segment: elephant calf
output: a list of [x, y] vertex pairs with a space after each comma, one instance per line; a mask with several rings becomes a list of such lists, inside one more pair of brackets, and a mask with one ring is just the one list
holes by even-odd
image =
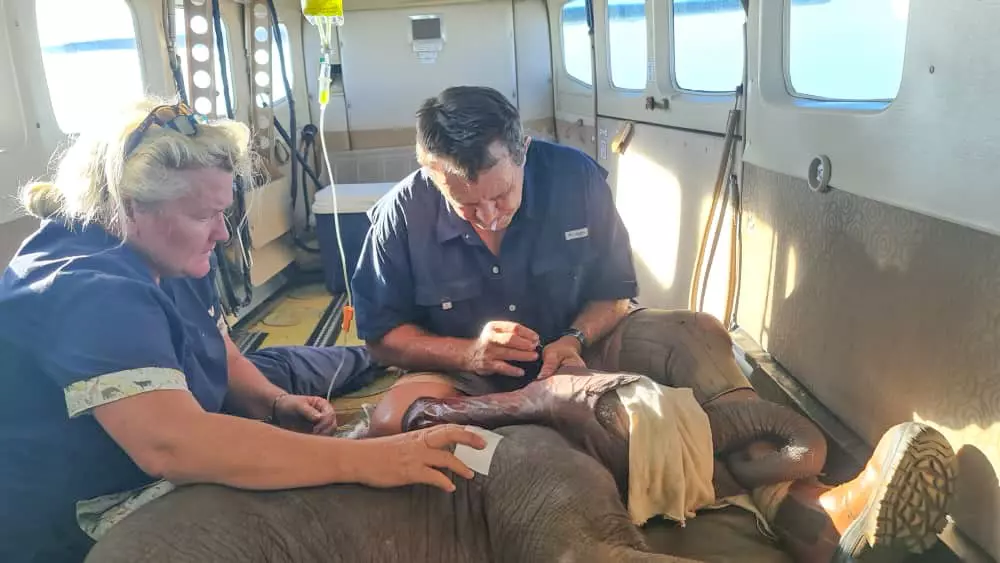
[[[465, 562], [576, 562], [686, 561], [675, 557], [650, 552], [639, 529], [633, 525], [625, 505], [628, 483], [628, 420], [612, 389], [639, 377], [617, 374], [560, 375], [512, 393], [474, 397], [417, 400], [403, 419], [408, 428], [451, 422], [491, 427], [504, 436], [495, 451], [488, 476], [476, 475], [472, 481], [458, 480], [453, 495], [421, 485], [383, 491], [349, 484], [278, 492], [248, 492], [207, 485], [185, 486], [146, 506], [116, 525], [92, 550], [88, 563], [213, 561], [223, 563], [353, 561]], [[716, 465], [714, 484], [720, 498], [742, 489], [785, 482], [762, 511], [798, 561], [847, 561], [871, 542], [923, 550], [941, 524], [954, 477], [950, 447], [941, 435], [925, 425], [907, 423], [887, 432], [865, 472], [857, 480], [832, 490], [807, 479], [822, 468], [826, 447], [822, 436], [808, 421], [789, 409], [745, 395], [735, 394], [706, 406], [716, 452], [729, 462]], [[757, 447], [770, 441], [775, 447]]]
[[[885, 433], [865, 469], [855, 480], [836, 487], [823, 486], [815, 478], [825, 465], [826, 440], [812, 422], [786, 407], [760, 399], [751, 389], [736, 389], [701, 404], [710, 422], [714, 451], [717, 457], [713, 480], [718, 500], [745, 490], [756, 490], [758, 507], [798, 561], [849, 561], [875, 545], [919, 553], [931, 547], [945, 526], [948, 503], [954, 491], [955, 475], [954, 453], [946, 438], [930, 426], [911, 422], [899, 424]], [[614, 389], [649, 379], [631, 374], [603, 373], [583, 368], [567, 368], [558, 375], [534, 382], [514, 392], [473, 397], [418, 398], [403, 415], [404, 431], [442, 423], [470, 424], [489, 428], [518, 423], [543, 424], [557, 429], [572, 443], [608, 468], [624, 500], [629, 484], [629, 417]]]
[[647, 552], [642, 534], [630, 521], [613, 478], [601, 463], [573, 446], [554, 429], [527, 425], [497, 429], [505, 438], [499, 441], [487, 477], [477, 474], [473, 480], [456, 479], [457, 490], [450, 494], [425, 485], [383, 490], [351, 485], [340, 485], [276, 492], [246, 492], [213, 485], [184, 486], [144, 507], [114, 526], [93, 548], [86, 563], [200, 563], [210, 561], [218, 563], [436, 562], [595, 562], [680, 562], [688, 560]]

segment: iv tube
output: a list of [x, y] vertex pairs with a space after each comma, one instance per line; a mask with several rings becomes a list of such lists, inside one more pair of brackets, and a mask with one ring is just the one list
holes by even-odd
[[335, 39], [335, 28], [344, 24], [343, 0], [303, 0], [302, 5], [304, 15], [309, 23], [316, 27], [320, 36], [321, 47], [318, 98], [320, 109], [319, 123], [321, 147], [330, 183], [333, 202], [333, 214], [341, 265], [347, 296], [347, 303], [344, 308], [342, 328], [346, 333], [351, 325], [354, 313], [353, 298], [339, 219], [339, 212], [336, 185], [328, 151], [326, 144], [326, 135], [322, 133], [325, 120], [325, 113], [329, 100], [332, 81], [333, 47]]

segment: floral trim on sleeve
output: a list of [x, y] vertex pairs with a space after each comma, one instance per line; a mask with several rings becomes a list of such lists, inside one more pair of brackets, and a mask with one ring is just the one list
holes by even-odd
[[184, 373], [174, 369], [149, 367], [129, 370], [97, 376], [88, 380], [73, 383], [65, 388], [64, 392], [68, 413], [71, 418], [87, 413], [93, 408], [132, 396], [151, 391], [168, 389], [177, 390], [188, 390]]
[[143, 506], [167, 494], [177, 488], [171, 483], [164, 480], [158, 480], [151, 484], [134, 490], [106, 495], [76, 503], [76, 518], [79, 527], [95, 541], [99, 540], [109, 529]]

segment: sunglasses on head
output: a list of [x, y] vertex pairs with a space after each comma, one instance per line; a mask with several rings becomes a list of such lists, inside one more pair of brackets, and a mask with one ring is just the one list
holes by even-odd
[[166, 127], [187, 136], [198, 135], [198, 123], [207, 123], [207, 119], [203, 116], [194, 112], [187, 104], [180, 103], [172, 105], [163, 105], [153, 108], [147, 116], [135, 130], [129, 135], [124, 156], [128, 158], [139, 145], [145, 133], [153, 126]]

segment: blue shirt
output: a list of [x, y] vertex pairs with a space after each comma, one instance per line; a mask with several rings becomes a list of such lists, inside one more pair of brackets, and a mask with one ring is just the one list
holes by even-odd
[[76, 502], [142, 487], [155, 481], [138, 467], [99, 425], [90, 412], [95, 406], [153, 389], [188, 389], [206, 411], [220, 412], [227, 387], [226, 349], [219, 327], [222, 312], [211, 276], [200, 279], [163, 279], [158, 285], [140, 255], [97, 226], [71, 229], [56, 221], [47, 221], [22, 245], [0, 280], [0, 447], [0, 536], [18, 538], [18, 542], [0, 542], [0, 561], [81, 561], [91, 542], [76, 523]]
[[475, 338], [489, 320], [516, 321], [538, 332], [544, 345], [569, 328], [588, 301], [635, 298], [637, 287], [629, 236], [616, 209], [605, 170], [584, 153], [566, 146], [534, 140], [527, 151], [522, 202], [504, 237], [498, 258], [486, 247], [469, 223], [456, 214], [432, 182], [420, 169], [406, 178], [376, 204], [369, 213], [372, 221], [352, 283], [359, 336], [373, 343], [401, 324], [414, 324], [434, 334], [448, 337]]

